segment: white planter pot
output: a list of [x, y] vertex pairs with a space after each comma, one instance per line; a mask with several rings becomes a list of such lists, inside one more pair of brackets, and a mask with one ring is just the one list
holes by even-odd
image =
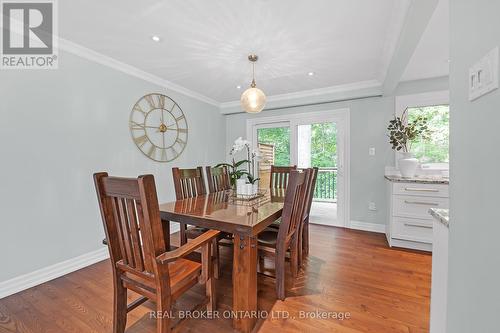
[[237, 179], [236, 182], [236, 188], [237, 196], [240, 196], [248, 194], [246, 192], [247, 189], [246, 184], [246, 179]]
[[398, 161], [399, 169], [403, 178], [410, 178], [414, 177], [419, 163], [418, 159], [414, 158], [412, 154], [413, 153], [402, 153], [403, 157]]
[[258, 182], [257, 180], [253, 185], [253, 193], [254, 195], [258, 194], [259, 187]]
[[253, 185], [251, 184], [246, 184], [246, 195], [250, 195], [249, 196], [253, 195]]

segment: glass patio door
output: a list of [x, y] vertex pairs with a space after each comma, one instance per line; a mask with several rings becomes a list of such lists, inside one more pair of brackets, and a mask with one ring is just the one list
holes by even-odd
[[298, 167], [303, 168], [316, 167], [319, 169], [315, 188], [313, 196], [313, 201], [310, 216], [311, 223], [335, 226], [345, 226], [342, 217], [339, 219], [338, 199], [341, 194], [338, 187], [341, 180], [339, 180], [339, 158], [339, 134], [337, 122], [333, 121], [322, 121], [318, 120], [303, 122], [297, 124], [296, 157]]
[[317, 183], [315, 188], [310, 221], [314, 223], [334, 226], [345, 227], [349, 226], [349, 132], [349, 109], [344, 109], [326, 111], [258, 118], [247, 120], [247, 136], [251, 141], [253, 147], [258, 147], [263, 157], [258, 165], [261, 188], [269, 188], [270, 170], [271, 165], [296, 165], [300, 168], [313, 167], [319, 167]]

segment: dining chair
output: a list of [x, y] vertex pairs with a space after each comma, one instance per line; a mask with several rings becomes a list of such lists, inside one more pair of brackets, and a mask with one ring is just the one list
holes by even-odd
[[[203, 168], [199, 167], [192, 169], [181, 169], [173, 166], [172, 171], [173, 179], [176, 197], [177, 200], [181, 200], [198, 196], [203, 195], [207, 193], [203, 174]], [[192, 227], [199, 230], [192, 230], [188, 231], [186, 223], [180, 223], [180, 245], [187, 243], [188, 233], [194, 238], [199, 234], [207, 230], [202, 228]]]
[[264, 256], [274, 256], [275, 266], [276, 292], [278, 299], [284, 300], [286, 295], [285, 290], [285, 261], [287, 252], [290, 251], [290, 263], [292, 276], [296, 277], [298, 273], [298, 258], [299, 232], [306, 207], [307, 183], [311, 173], [311, 169], [307, 169], [303, 171], [291, 170], [285, 196], [281, 222], [278, 229], [268, 228], [258, 235], [258, 240], [259, 260]]
[[[181, 169], [177, 167], [172, 167], [172, 172], [176, 198], [178, 200], [196, 197], [207, 193], [203, 174], [203, 169], [201, 166], [193, 169]], [[208, 229], [196, 226], [192, 226], [188, 228], [187, 224], [180, 222], [180, 245], [186, 244], [187, 240], [196, 238], [210, 229]], [[220, 277], [219, 252], [218, 240], [216, 239], [214, 242], [213, 246], [214, 274], [217, 279]], [[223, 238], [225, 235], [219, 235], [219, 238]]]
[[270, 178], [270, 187], [271, 189], [276, 188], [286, 189], [289, 181], [289, 176], [291, 171], [297, 169], [296, 165], [290, 166], [279, 166], [271, 165]]
[[[271, 165], [270, 178], [270, 190], [271, 192], [275, 191], [286, 190], [289, 178], [290, 172], [297, 169], [296, 165], [290, 166], [279, 166]], [[281, 218], [272, 223], [270, 226], [278, 229], [281, 222]]]
[[[215, 167], [206, 166], [206, 173], [209, 193], [213, 193], [225, 191], [231, 189], [230, 179], [227, 166]], [[233, 246], [232, 234], [222, 232], [219, 238], [218, 245]], [[223, 193], [215, 195], [218, 197], [222, 197], [226, 194]], [[217, 207], [217, 203], [216, 205], [211, 207]], [[220, 274], [220, 270], [218, 270], [218, 274]], [[220, 241], [225, 240], [224, 243]], [[218, 198], [213, 198], [216, 200]]]
[[[109, 177], [106, 172], [94, 174], [94, 180], [112, 266], [114, 295], [113, 300], [113, 333], [123, 333], [126, 327], [127, 313], [149, 300], [155, 302], [158, 313], [169, 313], [174, 302], [189, 289], [199, 283], [206, 285], [206, 298], [207, 312], [216, 310], [215, 286], [211, 261], [211, 244], [220, 232], [211, 230], [173, 251], [167, 251], [161, 219], [154, 179], [153, 175], [144, 175], [137, 178], [127, 178]], [[171, 333], [171, 324], [169, 316], [163, 315], [157, 317], [157, 333]], [[200, 248], [202, 253], [201, 263], [185, 259], [186, 256]], [[128, 289], [142, 296], [127, 305], [127, 293]]]
[[300, 242], [299, 249], [299, 266], [301, 266], [303, 262], [303, 258], [308, 255], [309, 251], [309, 218], [312, 205], [319, 167], [315, 167], [311, 169], [310, 176], [308, 184], [308, 190], [306, 200], [307, 205], [304, 214], [304, 218], [299, 231], [300, 235], [299, 238]]
[[212, 193], [225, 190], [229, 190], [231, 187], [230, 183], [229, 174], [226, 166], [218, 167], [214, 167], [206, 166], [206, 172], [209, 192]]

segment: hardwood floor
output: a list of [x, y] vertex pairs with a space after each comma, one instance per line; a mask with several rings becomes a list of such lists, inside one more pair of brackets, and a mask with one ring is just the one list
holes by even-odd
[[[283, 302], [275, 299], [274, 279], [260, 275], [258, 285], [259, 309], [271, 312], [274, 317], [259, 320], [254, 332], [343, 332], [347, 333], [370, 332], [383, 333], [398, 332], [428, 332], [431, 262], [430, 254], [388, 248], [384, 235], [316, 225], [311, 225], [310, 255], [307, 260], [305, 269], [293, 283], [289, 273], [287, 277], [287, 299]], [[0, 300], [0, 332], [111, 332], [112, 290], [110, 261], [104, 261], [22, 292]], [[232, 299], [231, 272], [231, 249], [223, 247], [221, 257], [223, 275], [217, 283], [218, 306], [222, 318], [230, 312]], [[231, 319], [221, 318], [215, 319], [186, 319], [179, 328], [179, 332], [232, 332]], [[155, 319], [150, 319], [150, 312], [156, 308], [149, 301], [128, 314], [127, 333], [144, 332], [155, 332]], [[186, 310], [191, 309], [203, 299], [204, 287], [200, 285], [181, 298], [176, 305], [177, 309]], [[326, 319], [297, 318], [307, 313], [311, 316], [317, 315], [317, 311], [331, 317]], [[350, 314], [345, 320], [333, 319], [335, 313]], [[272, 267], [272, 262], [265, 261], [266, 271]], [[131, 295], [130, 302], [136, 296]]]

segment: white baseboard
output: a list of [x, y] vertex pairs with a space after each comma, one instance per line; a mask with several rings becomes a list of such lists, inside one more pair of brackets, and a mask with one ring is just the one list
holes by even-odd
[[[0, 283], [0, 299], [35, 286], [65, 275], [109, 258], [108, 248], [104, 246], [102, 248], [62, 262], [35, 271], [4, 281]], [[174, 233], [180, 231], [180, 225], [177, 223], [171, 223], [170, 228], [170, 233]]]
[[0, 299], [8, 296], [62, 276], [88, 266], [108, 258], [109, 256], [108, 248], [103, 246], [102, 248], [62, 262], [35, 271], [1, 282], [0, 283]]
[[371, 223], [367, 222], [357, 221], [353, 221], [351, 220], [349, 224], [349, 228], [352, 229], [360, 230], [365, 231], [379, 233], [385, 233], [386, 229], [386, 225], [384, 224]]

